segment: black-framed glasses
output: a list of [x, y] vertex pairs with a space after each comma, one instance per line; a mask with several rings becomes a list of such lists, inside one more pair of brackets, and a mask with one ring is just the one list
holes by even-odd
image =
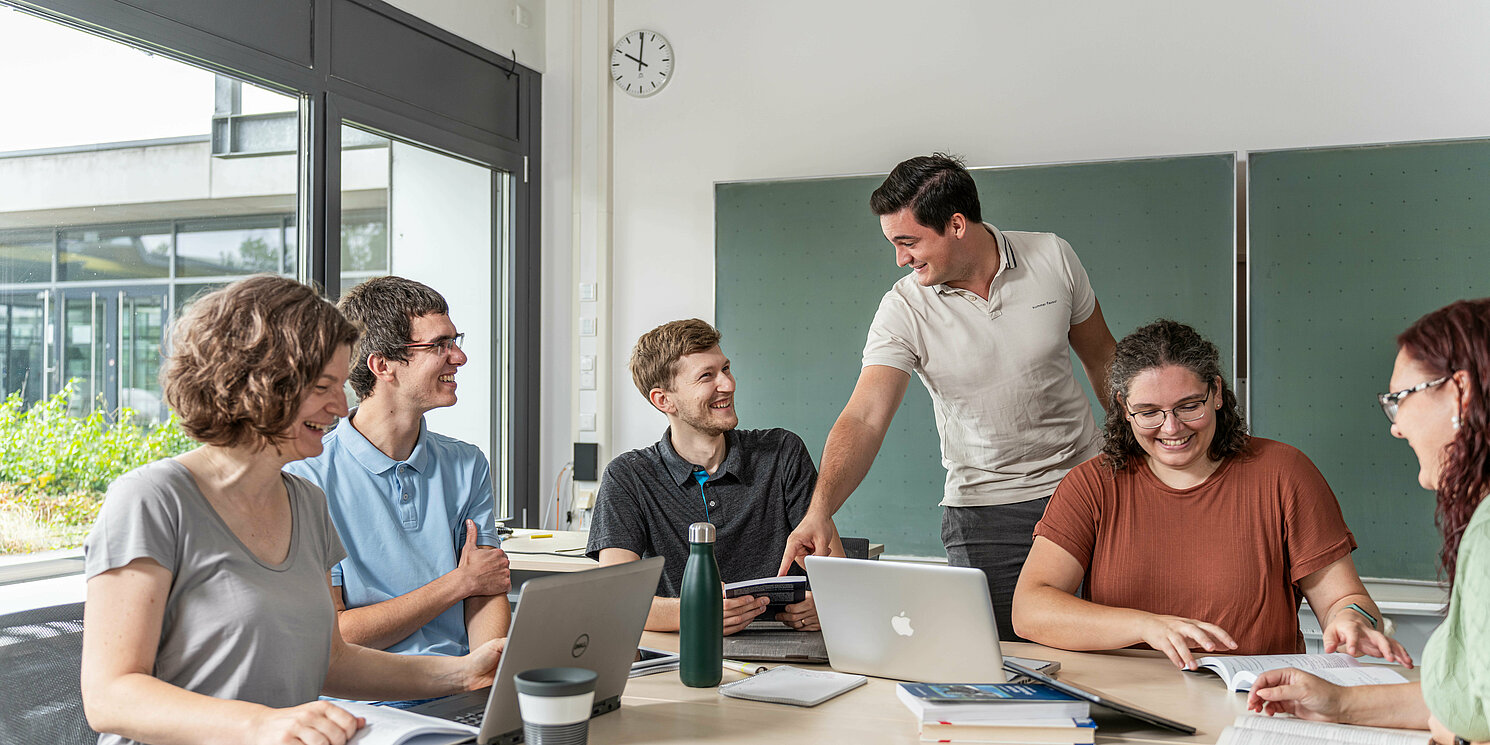
[[1379, 394], [1378, 400], [1390, 423], [1394, 424], [1400, 402], [1409, 395], [1428, 389], [1447, 382], [1451, 376], [1445, 376], [1434, 380], [1421, 383], [1406, 389], [1394, 392]]
[[453, 350], [461, 349], [465, 337], [465, 333], [459, 333], [454, 336], [436, 340], [432, 342], [414, 343], [405, 344], [401, 347], [404, 349], [431, 349], [443, 354], [448, 354]]
[[1136, 426], [1147, 429], [1155, 429], [1161, 427], [1164, 423], [1168, 414], [1172, 413], [1178, 422], [1189, 422], [1198, 420], [1205, 416], [1207, 403], [1212, 389], [1208, 388], [1206, 395], [1202, 400], [1185, 403], [1169, 409], [1157, 409], [1126, 413]]

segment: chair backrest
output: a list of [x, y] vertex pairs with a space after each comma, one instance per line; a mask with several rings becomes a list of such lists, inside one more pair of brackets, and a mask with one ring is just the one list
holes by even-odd
[[869, 552], [870, 542], [868, 538], [849, 537], [841, 537], [841, 541], [847, 558], [860, 559], [869, 559]]
[[66, 745], [96, 743], [98, 735], [88, 725], [83, 713], [80, 686], [83, 602], [20, 612], [0, 616], [0, 692], [0, 742], [9, 745]]

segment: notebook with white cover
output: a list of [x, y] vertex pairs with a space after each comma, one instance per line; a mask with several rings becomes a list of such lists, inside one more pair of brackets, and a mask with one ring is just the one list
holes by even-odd
[[865, 684], [868, 679], [864, 676], [817, 670], [806, 670], [785, 665], [781, 665], [756, 675], [719, 687], [720, 694], [730, 697], [808, 707], [816, 705]]

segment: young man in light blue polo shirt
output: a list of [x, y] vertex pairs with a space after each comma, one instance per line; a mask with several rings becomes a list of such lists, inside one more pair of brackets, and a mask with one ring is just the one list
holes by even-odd
[[364, 328], [350, 377], [360, 405], [323, 437], [323, 454], [287, 465], [286, 470], [312, 480], [326, 491], [331, 516], [349, 556], [332, 569], [333, 592], [341, 634], [350, 643], [399, 653], [460, 655], [490, 639], [506, 636], [510, 619], [508, 561], [496, 533], [489, 462], [476, 446], [427, 430], [424, 413], [457, 403], [455, 373], [467, 361], [443, 296], [423, 284], [398, 277], [380, 277], [353, 288], [338, 302], [341, 311]]

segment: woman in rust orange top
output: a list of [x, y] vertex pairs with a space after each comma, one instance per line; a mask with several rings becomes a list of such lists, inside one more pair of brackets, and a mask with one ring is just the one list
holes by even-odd
[[1195, 669], [1193, 650], [1233, 654], [1279, 654], [1305, 651], [1296, 615], [1302, 598], [1308, 598], [1324, 630], [1325, 650], [1374, 655], [1411, 665], [1405, 649], [1380, 631], [1381, 615], [1359, 579], [1349, 554], [1356, 546], [1327, 482], [1308, 458], [1292, 446], [1248, 435], [1234, 396], [1221, 374], [1217, 348], [1184, 323], [1162, 320], [1134, 331], [1117, 345], [1110, 371], [1103, 453], [1071, 471], [1058, 487], [1039, 525], [1016, 590], [1012, 617], [1017, 632], [1035, 642], [1075, 650], [1112, 649], [1145, 644], [1166, 654], [1178, 667]]

